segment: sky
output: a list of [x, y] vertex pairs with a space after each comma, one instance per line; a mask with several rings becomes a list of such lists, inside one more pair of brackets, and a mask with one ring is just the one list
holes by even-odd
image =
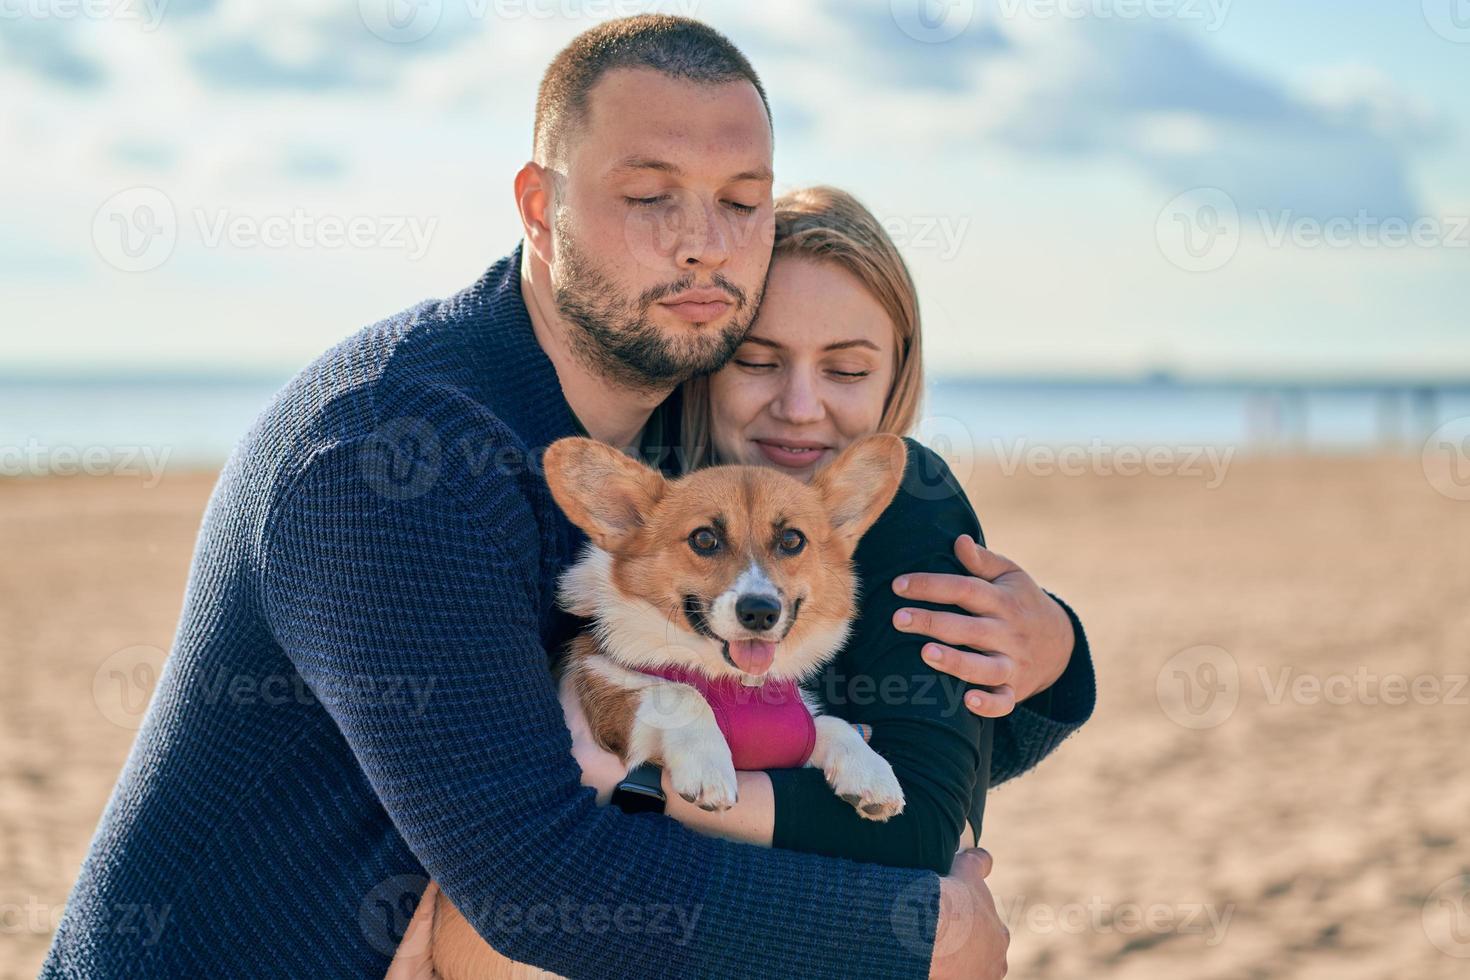
[[670, 0], [0, 0], [0, 370], [292, 370], [354, 330], [426, 298], [457, 292], [519, 240], [510, 181], [527, 156], [539, 73], [562, 44], [601, 19], [652, 10], [696, 16], [727, 33], [756, 64], [774, 103], [777, 191], [822, 182], [850, 189], [882, 217], [919, 282], [930, 370], [949, 374], [1462, 375], [1470, 368], [1470, 0]]

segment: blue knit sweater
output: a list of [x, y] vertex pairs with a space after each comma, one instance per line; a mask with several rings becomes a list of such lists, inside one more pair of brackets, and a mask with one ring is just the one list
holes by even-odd
[[[598, 806], [581, 782], [547, 664], [547, 646], [557, 637], [553, 582], [580, 542], [539, 479], [539, 450], [577, 429], [550, 362], [536, 344], [518, 284], [519, 250], [453, 298], [423, 303], [348, 338], [301, 373], [273, 401], [227, 462], [204, 515], [177, 636], [147, 716], [98, 828], [41, 975], [46, 978], [382, 977], [428, 875], [505, 955], [572, 977], [926, 976], [939, 895], [935, 874], [741, 845], [693, 833], [670, 819]], [[1066, 732], [1057, 731], [1020, 750], [1037, 758]]]

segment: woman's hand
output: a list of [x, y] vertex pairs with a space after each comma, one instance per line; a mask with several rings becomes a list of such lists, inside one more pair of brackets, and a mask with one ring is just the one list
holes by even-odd
[[919, 601], [958, 606], [972, 615], [904, 607], [894, 614], [894, 627], [904, 632], [928, 636], [940, 642], [926, 644], [923, 656], [933, 667], [987, 689], [966, 693], [966, 706], [978, 716], [997, 718], [1009, 714], [1017, 703], [1051, 686], [1064, 673], [1076, 640], [1071, 621], [1060, 605], [1042, 590], [1026, 572], [1010, 560], [977, 544], [968, 534], [956, 540], [955, 554], [972, 576], [932, 573], [915, 573], [898, 577], [892, 585], [896, 594]]

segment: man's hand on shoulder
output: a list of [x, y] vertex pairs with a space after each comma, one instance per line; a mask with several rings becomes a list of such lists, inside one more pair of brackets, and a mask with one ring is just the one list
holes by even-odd
[[959, 607], [965, 614], [906, 607], [895, 612], [894, 626], [902, 631], [931, 637], [938, 642], [925, 645], [924, 656], [931, 666], [986, 689], [967, 693], [966, 706], [978, 716], [997, 718], [1010, 714], [1016, 704], [1055, 684], [1070, 662], [1076, 639], [1071, 620], [1058, 602], [1039, 587], [1030, 575], [1009, 559], [976, 543], [968, 534], [956, 540], [955, 555], [970, 574], [914, 573], [897, 577], [892, 588], [907, 599]]

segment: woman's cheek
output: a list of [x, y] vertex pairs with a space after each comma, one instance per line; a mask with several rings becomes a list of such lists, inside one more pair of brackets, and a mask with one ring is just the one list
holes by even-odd
[[848, 438], [853, 440], [877, 431], [882, 418], [884, 397], [881, 386], [873, 384], [869, 378], [860, 382], [836, 386], [840, 389], [831, 402], [839, 430]]

